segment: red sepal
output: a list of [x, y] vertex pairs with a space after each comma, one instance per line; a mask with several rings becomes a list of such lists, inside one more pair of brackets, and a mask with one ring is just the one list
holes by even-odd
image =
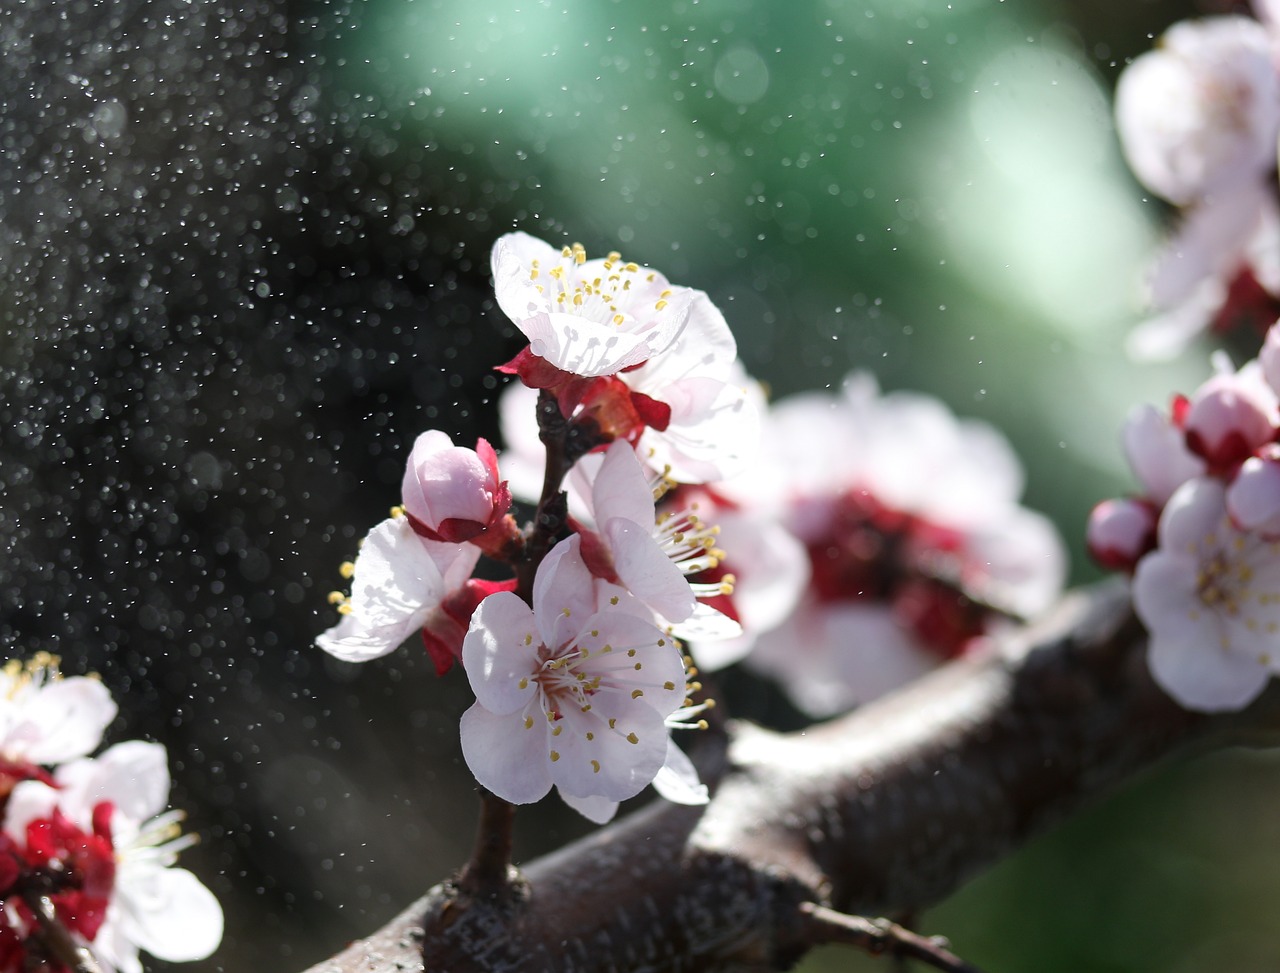
[[436, 669], [437, 676], [442, 676], [450, 670], [455, 661], [461, 662], [462, 644], [474, 612], [484, 598], [499, 591], [514, 591], [518, 582], [514, 578], [503, 581], [493, 581], [470, 579], [460, 588], [446, 595], [439, 605], [429, 616], [422, 633], [426, 650]]

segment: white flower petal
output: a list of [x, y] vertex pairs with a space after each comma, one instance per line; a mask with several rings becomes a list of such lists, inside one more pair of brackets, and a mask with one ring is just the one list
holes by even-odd
[[1151, 405], [1142, 405], [1131, 411], [1123, 426], [1123, 446], [1130, 465], [1148, 496], [1158, 507], [1167, 502], [1177, 488], [1189, 479], [1203, 472], [1204, 464], [1188, 450], [1181, 432], [1163, 415]]
[[621, 518], [642, 525], [653, 524], [655, 517], [655, 507], [652, 489], [632, 447], [624, 441], [616, 441], [608, 447], [591, 488], [592, 514], [595, 523], [602, 524], [613, 518]]
[[604, 535], [608, 538], [616, 572], [625, 587], [638, 599], [673, 623], [687, 619], [694, 610], [696, 601], [689, 583], [680, 569], [666, 554], [647, 528], [630, 521], [616, 518], [604, 524]]
[[122, 933], [134, 944], [157, 958], [173, 962], [185, 962], [207, 958], [219, 946], [223, 933], [223, 913], [215, 896], [189, 871], [179, 868], [165, 867], [149, 862], [125, 862], [117, 874], [117, 895], [121, 908], [120, 924]]
[[118, 709], [109, 692], [100, 680], [84, 677], [70, 677], [51, 681], [38, 688], [33, 687], [16, 699], [11, 698], [7, 703], [16, 710], [0, 744], [0, 751], [12, 758], [21, 758], [36, 764], [51, 765], [84, 756], [100, 745], [105, 727], [115, 718]]
[[91, 827], [93, 806], [107, 800], [114, 804], [117, 814], [113, 818], [113, 831], [120, 825], [131, 828], [160, 813], [167, 806], [170, 782], [165, 749], [161, 744], [142, 741], [127, 741], [112, 746], [95, 759], [86, 758], [65, 764], [56, 770], [55, 779], [62, 790], [59, 805], [77, 825], [87, 830]]
[[483, 600], [473, 614], [462, 648], [462, 663], [479, 704], [494, 714], [510, 714], [527, 706], [537, 692], [532, 676], [538, 667], [537, 652], [542, 643], [534, 613], [524, 601], [512, 592], [496, 592]]
[[668, 739], [666, 761], [653, 780], [653, 786], [660, 796], [671, 802], [686, 805], [703, 805], [709, 801], [707, 786], [701, 783], [696, 769], [687, 756], [672, 740]]
[[562, 789], [558, 789], [559, 796], [564, 803], [594, 823], [599, 824], [608, 823], [616, 814], [619, 802], [597, 796], [579, 797], [567, 793]]
[[527, 730], [518, 716], [493, 714], [477, 703], [464, 713], [460, 722], [461, 747], [466, 764], [480, 784], [499, 797], [516, 804], [532, 803], [542, 798], [551, 788], [552, 780], [547, 768], [547, 729], [541, 719]]

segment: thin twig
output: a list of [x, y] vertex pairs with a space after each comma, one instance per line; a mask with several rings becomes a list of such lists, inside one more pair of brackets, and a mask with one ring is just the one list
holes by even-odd
[[38, 937], [53, 958], [76, 973], [103, 973], [102, 969], [86, 946], [76, 942], [69, 931], [57, 917], [54, 903], [50, 897], [33, 890], [22, 893], [24, 900], [34, 914], [39, 926]]
[[979, 969], [951, 953], [944, 939], [922, 936], [886, 919], [872, 919], [849, 915], [811, 903], [804, 903], [799, 906], [804, 934], [814, 945], [839, 944], [855, 946], [874, 956], [885, 955], [914, 959], [946, 973], [980, 973]]
[[482, 806], [473, 854], [458, 880], [460, 890], [473, 896], [500, 897], [511, 891], [515, 884], [515, 877], [512, 865], [514, 806], [485, 789], [479, 788]]

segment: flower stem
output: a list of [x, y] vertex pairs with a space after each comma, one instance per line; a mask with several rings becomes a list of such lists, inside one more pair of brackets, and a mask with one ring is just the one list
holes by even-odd
[[483, 788], [479, 788], [482, 804], [477, 836], [472, 856], [459, 878], [458, 885], [461, 891], [472, 896], [493, 898], [504, 897], [515, 887], [517, 875], [512, 865], [514, 806]]
[[38, 937], [52, 958], [75, 973], [104, 973], [87, 947], [76, 942], [69, 931], [58, 918], [53, 901], [49, 896], [34, 890], [25, 890], [22, 894], [25, 902], [35, 915], [39, 928]]

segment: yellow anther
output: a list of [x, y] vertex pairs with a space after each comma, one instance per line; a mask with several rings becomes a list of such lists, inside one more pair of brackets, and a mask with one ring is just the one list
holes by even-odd
[[635, 663], [634, 668], [636, 671], [640, 671], [642, 668], [642, 663], [639, 662]]
[[674, 682], [670, 681], [665, 681], [663, 687], [665, 690], [672, 691], [676, 688]]
[[[341, 605], [347, 601], [347, 597], [343, 592], [334, 590], [330, 592], [327, 597], [328, 603], [332, 605]], [[8, 672], [8, 668], [6, 665], [6, 673]], [[15, 662], [18, 660], [11, 660]]]
[[643, 690], [637, 689], [632, 691], [631, 696], [632, 699], [636, 699], [642, 697], [644, 694]]
[[621, 260], [621, 256], [620, 252], [614, 251], [610, 251], [607, 255], [606, 259], [610, 262], [617, 262]]
[[522, 677], [518, 684], [518, 688], [522, 690], [528, 688], [529, 681], [527, 677]]
[[397, 505], [390, 508], [390, 517], [399, 519], [405, 515], [404, 507]]
[[630, 743], [634, 744], [638, 744], [639, 741], [637, 736], [633, 731], [627, 735], [626, 740]]
[[589, 731], [585, 735], [587, 741], [591, 741], [594, 740], [594, 733]]
[[600, 773], [600, 765], [598, 760], [592, 759], [591, 763], [594, 773]]
[[558, 751], [552, 750], [549, 755], [552, 762], [556, 762], [560, 759], [560, 755]]
[[616, 718], [609, 718], [608, 723], [610, 729], [616, 729]]
[[353, 609], [350, 603], [344, 603], [338, 606], [337, 610], [340, 615], [349, 615], [352, 613]]
[[556, 725], [552, 730], [552, 736], [556, 736], [560, 735], [563, 729], [562, 725]]
[[526, 716], [524, 723], [525, 729], [530, 729], [534, 726], [534, 721], [532, 717]]
[[660, 311], [666, 308], [669, 302], [664, 299], [656, 302], [655, 306], [656, 310]]
[[354, 576], [355, 566], [353, 562], [349, 561], [345, 561], [340, 565], [339, 570], [340, 576], [348, 581]]

